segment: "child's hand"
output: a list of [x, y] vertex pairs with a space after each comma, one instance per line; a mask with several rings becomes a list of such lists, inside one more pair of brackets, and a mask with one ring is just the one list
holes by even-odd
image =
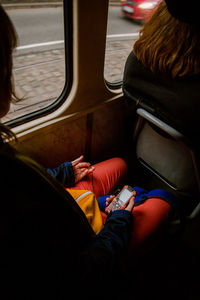
[[75, 183], [79, 182], [82, 179], [87, 175], [93, 172], [94, 171], [94, 167], [89, 163], [87, 162], [83, 162], [83, 155], [80, 156], [80, 157], [71, 162], [73, 167], [74, 175], [75, 179]]
[[131, 212], [132, 212], [132, 211], [134, 207], [134, 198], [132, 197], [129, 202], [126, 208], [124, 209]]
[[114, 198], [116, 196], [112, 195], [110, 197], [106, 198], [106, 207], [109, 205]]
[[[131, 198], [131, 199], [128, 204], [126, 208], [124, 210], [130, 211], [131, 212], [133, 210], [134, 206], [134, 198]], [[106, 207], [109, 205], [114, 198], [116, 196], [112, 195], [110, 197], [106, 198]]]

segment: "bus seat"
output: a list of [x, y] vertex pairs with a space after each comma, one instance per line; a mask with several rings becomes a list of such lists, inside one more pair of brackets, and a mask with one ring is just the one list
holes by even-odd
[[1, 274], [3, 273], [1, 293], [4, 288], [9, 299], [16, 299], [16, 297], [35, 299], [62, 299], [66, 298], [69, 290], [77, 278], [77, 270], [76, 261], [78, 261], [79, 253], [94, 237], [95, 235], [82, 211], [74, 200], [61, 184], [55, 180], [41, 167], [37, 163], [14, 151], [5, 144], [1, 147], [0, 156], [1, 171], [0, 175], [2, 200], [0, 203], [0, 215], [1, 225], [0, 230], [1, 256], [0, 262]]
[[187, 216], [192, 216], [196, 207], [199, 203], [200, 185], [199, 174], [197, 162], [193, 149], [188, 145], [184, 136], [179, 132], [153, 115], [149, 112], [142, 108], [138, 108], [137, 111], [138, 118], [134, 133], [136, 148], [136, 155], [138, 160], [143, 167], [143, 170], [146, 170], [149, 175], [150, 180], [148, 181], [149, 188], [163, 188], [174, 194], [179, 201], [182, 212]]

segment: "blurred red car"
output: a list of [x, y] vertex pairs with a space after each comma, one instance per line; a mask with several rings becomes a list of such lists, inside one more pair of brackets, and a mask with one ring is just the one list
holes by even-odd
[[134, 20], [145, 21], [149, 18], [158, 5], [162, 0], [152, 0], [154, 1], [146, 0], [133, 0], [135, 1], [129, 0], [122, 0], [121, 2], [121, 6], [122, 14], [127, 17], [134, 19]]

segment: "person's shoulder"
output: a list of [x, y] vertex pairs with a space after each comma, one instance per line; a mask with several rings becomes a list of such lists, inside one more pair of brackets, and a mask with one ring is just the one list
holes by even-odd
[[150, 72], [150, 73], [152, 72], [143, 65], [143, 64], [137, 57], [133, 51], [132, 50], [127, 58], [125, 66], [125, 77], [128, 74], [132, 74], [143, 73]]
[[140, 63], [140, 62], [137, 57], [133, 51], [131, 51], [127, 59], [127, 62], [132, 63], [136, 63], [136, 64]]

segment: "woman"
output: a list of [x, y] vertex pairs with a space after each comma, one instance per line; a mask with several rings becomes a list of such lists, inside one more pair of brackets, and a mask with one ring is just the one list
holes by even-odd
[[197, 15], [198, 9], [196, 2], [190, 5], [185, 1], [166, 0], [161, 2], [157, 9], [149, 21], [145, 24], [141, 30], [139, 38], [134, 45], [133, 52], [130, 53], [125, 66], [123, 88], [125, 95], [131, 95], [136, 99], [137, 105], [144, 104], [146, 108], [154, 109], [156, 115], [164, 121], [184, 134], [194, 145], [199, 147], [199, 140], [200, 128], [199, 123], [200, 105], [199, 96], [200, 74], [200, 23]]

